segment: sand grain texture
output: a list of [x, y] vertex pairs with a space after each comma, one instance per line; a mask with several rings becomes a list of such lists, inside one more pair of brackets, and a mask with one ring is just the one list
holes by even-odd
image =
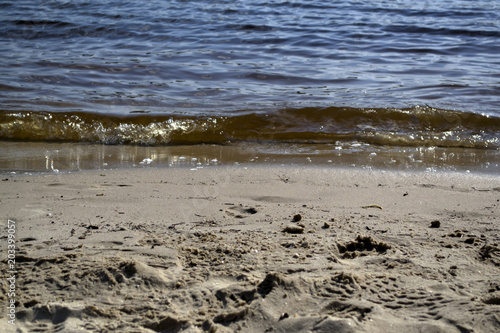
[[[184, 169], [147, 169], [13, 177], [5, 178], [0, 184], [2, 228], [6, 230], [7, 218], [16, 221], [18, 286], [16, 329], [22, 332], [113, 332], [490, 332], [500, 332], [500, 179], [494, 176], [445, 173], [412, 173], [296, 167], [220, 168], [193, 170]], [[5, 309], [2, 305], [0, 330], [15, 331], [7, 322]], [[0, 303], [6, 304], [7, 283], [4, 278], [0, 282]], [[2, 257], [1, 275], [6, 276], [7, 264]], [[6, 231], [1, 236], [2, 249], [6, 248]]]

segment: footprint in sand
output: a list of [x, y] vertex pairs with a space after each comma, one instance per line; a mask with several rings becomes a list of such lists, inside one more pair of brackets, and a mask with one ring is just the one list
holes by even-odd
[[352, 259], [357, 257], [366, 255], [371, 254], [383, 254], [389, 249], [391, 249], [391, 245], [383, 242], [379, 242], [370, 237], [364, 237], [359, 234], [354, 241], [343, 244], [344, 243], [337, 243], [337, 247], [340, 253], [344, 259]]
[[235, 205], [230, 207], [228, 207], [230, 208], [224, 212], [229, 216], [240, 219], [245, 218], [247, 217], [258, 213], [257, 209], [253, 207], [248, 207], [241, 205]]

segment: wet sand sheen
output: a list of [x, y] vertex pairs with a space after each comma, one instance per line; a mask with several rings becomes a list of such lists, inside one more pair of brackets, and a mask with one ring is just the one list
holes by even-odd
[[142, 146], [126, 145], [108, 145], [76, 143], [18, 142], [0, 142], [0, 174], [8, 175], [12, 172], [19, 174], [33, 172], [70, 172], [86, 170], [107, 170], [120, 168], [171, 167], [182, 167], [201, 168], [209, 166], [228, 166], [236, 164], [293, 165], [311, 165], [335, 167], [353, 167], [375, 169], [427, 171], [459, 171], [482, 172], [492, 174], [500, 173], [500, 150], [484, 149], [422, 147], [399, 147], [351, 145], [346, 147], [341, 144], [286, 144], [264, 143], [246, 143], [227, 145]]
[[[262, 332], [272, 330], [276, 332], [399, 332], [407, 330], [442, 332], [493, 332], [498, 330], [500, 247], [499, 230], [500, 180], [494, 176], [459, 173], [432, 173], [354, 170], [317, 167], [262, 167], [236, 168], [115, 170], [31, 176], [4, 177], [0, 187], [2, 223], [9, 219], [16, 221], [18, 286], [17, 327], [24, 331], [59, 329], [63, 330], [143, 332]], [[2, 279], [0, 301], [6, 305], [6, 282]], [[9, 329], [2, 306], [0, 327]]]

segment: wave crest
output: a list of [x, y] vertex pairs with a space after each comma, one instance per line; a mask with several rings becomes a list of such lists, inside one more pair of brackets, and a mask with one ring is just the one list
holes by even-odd
[[377, 145], [400, 146], [466, 147], [471, 148], [500, 149], [500, 117], [417, 106], [405, 109], [385, 108], [341, 108], [337, 107], [319, 108], [284, 109], [271, 112], [257, 112], [233, 114], [229, 116], [205, 116], [162, 114], [132, 114], [124, 116], [78, 112], [72, 113], [44, 112], [14, 112], [0, 111], [0, 140], [82, 142], [110, 144], [163, 145], [199, 144], [228, 144], [232, 142], [334, 143], [354, 141]]

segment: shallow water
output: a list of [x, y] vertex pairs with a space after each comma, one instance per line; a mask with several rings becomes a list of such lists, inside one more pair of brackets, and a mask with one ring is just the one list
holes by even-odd
[[[7, 142], [63, 142], [162, 146], [211, 144], [238, 145], [252, 143], [257, 148], [270, 145], [283, 148], [280, 154], [301, 153], [293, 149], [296, 145], [323, 144], [341, 148], [348, 154], [361, 147], [368, 157], [379, 150], [396, 151], [403, 149], [500, 149], [500, 4], [496, 1], [344, 1], [331, 3], [319, 1], [113, 1], [92, 0], [88, 1], [0, 1], [0, 54], [3, 64], [0, 70], [0, 140]], [[488, 162], [499, 163], [499, 155], [488, 151]]]
[[470, 172], [500, 175], [500, 163], [497, 150], [460, 148], [412, 147], [392, 147], [384, 146], [370, 147], [360, 144], [349, 146], [339, 146], [328, 144], [267, 144], [245, 143], [230, 145], [141, 146], [137, 145], [112, 145], [69, 143], [25, 142], [0, 142], [0, 172], [2, 176], [42, 173], [60, 173], [88, 170], [99, 170], [103, 171], [122, 168], [189, 168], [193, 170], [215, 166], [286, 165], [309, 166], [320, 166], [382, 170], [411, 170], [429, 172]]

